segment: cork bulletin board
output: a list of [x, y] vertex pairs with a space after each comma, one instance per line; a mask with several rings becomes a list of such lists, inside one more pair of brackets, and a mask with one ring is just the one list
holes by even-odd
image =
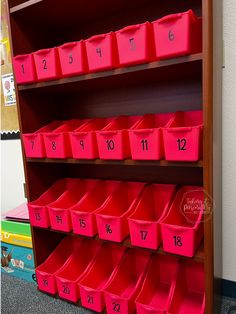
[[19, 138], [19, 127], [17, 115], [16, 97], [15, 92], [15, 87], [11, 60], [11, 56], [9, 36], [7, 23], [6, 4], [6, 0], [1, 0], [1, 40], [0, 44], [1, 54], [1, 139]]

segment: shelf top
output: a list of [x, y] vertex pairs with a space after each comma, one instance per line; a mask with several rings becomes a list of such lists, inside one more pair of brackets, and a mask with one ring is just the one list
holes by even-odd
[[156, 161], [136, 161], [131, 159], [119, 160], [105, 160], [97, 159], [93, 160], [71, 159], [73, 158], [68, 159], [64, 159], [34, 158], [26, 158], [27, 163], [28, 162], [35, 163], [52, 163], [73, 164], [82, 164], [103, 165], [113, 165], [134, 166], [148, 166], [169, 167], [203, 167], [203, 163], [202, 161], [194, 162], [172, 162], [164, 160]]
[[114, 76], [120, 75], [124, 75], [130, 73], [135, 73], [147, 71], [152, 69], [156, 69], [170, 66], [174, 65], [183, 64], [196, 61], [201, 61], [203, 56], [202, 53], [197, 53], [197, 54], [164, 60], [157, 61], [145, 64], [138, 65], [129, 67], [119, 68], [112, 70], [87, 74], [83, 75], [70, 77], [66, 78], [62, 78], [57, 80], [47, 81], [24, 85], [18, 85], [18, 89], [19, 91], [35, 89], [46, 87], [55, 86], [85, 81]]

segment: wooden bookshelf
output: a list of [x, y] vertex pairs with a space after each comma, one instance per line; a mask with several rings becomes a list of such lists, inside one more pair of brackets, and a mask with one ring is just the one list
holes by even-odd
[[[16, 88], [20, 129], [23, 134], [33, 132], [53, 120], [115, 116], [122, 114], [133, 115], [141, 115], [146, 113], [173, 112], [179, 110], [204, 110], [204, 131], [203, 160], [195, 163], [158, 161], [133, 161], [129, 159], [122, 161], [60, 159], [40, 159], [26, 158], [23, 152], [27, 196], [29, 201], [34, 200], [59, 178], [71, 177], [128, 180], [185, 185], [202, 185], [210, 199], [217, 199], [220, 193], [217, 188], [220, 177], [216, 176], [213, 162], [219, 154], [220, 149], [213, 148], [213, 129], [221, 127], [213, 124], [214, 112], [221, 110], [214, 104], [220, 101], [220, 94], [213, 98], [213, 85], [220, 72], [219, 66], [213, 68], [213, 64], [219, 64], [219, 57], [215, 49], [214, 56], [218, 63], [213, 60], [213, 12], [218, 4], [210, 0], [183, 0], [179, 1], [173, 0], [160, 1], [146, 0], [115, 1], [103, 0], [98, 2], [90, 0], [85, 2], [76, 0], [64, 1], [47, 0], [8, 0], [9, 18], [12, 52], [14, 56], [35, 51], [39, 49], [57, 46], [66, 42], [85, 39], [92, 35], [119, 29], [127, 25], [156, 20], [161, 16], [193, 9], [197, 15], [203, 17], [203, 52], [198, 54], [108, 71], [89, 74], [26, 85], [20, 85]], [[206, 314], [213, 314], [215, 302], [214, 295], [221, 270], [220, 217], [221, 208], [218, 204], [210, 204], [210, 214], [206, 214], [204, 222], [204, 239], [193, 259], [204, 263], [205, 269], [206, 303]], [[36, 267], [45, 260], [65, 234], [54, 230], [32, 227], [33, 244]], [[218, 239], [215, 243], [214, 226], [218, 228]], [[121, 244], [130, 247], [129, 239]], [[161, 247], [157, 252], [164, 254]]]

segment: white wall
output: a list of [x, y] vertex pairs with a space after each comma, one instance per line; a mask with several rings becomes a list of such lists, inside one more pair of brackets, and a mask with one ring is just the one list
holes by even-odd
[[223, 209], [223, 278], [230, 280], [236, 281], [236, 0], [223, 0], [223, 33], [225, 48], [225, 68], [223, 71], [223, 109], [222, 113], [223, 117]]
[[2, 213], [19, 205], [26, 201], [24, 196], [24, 192], [23, 183], [25, 182], [24, 177], [23, 164], [21, 150], [20, 140], [2, 140], [1, 143], [1, 209]]

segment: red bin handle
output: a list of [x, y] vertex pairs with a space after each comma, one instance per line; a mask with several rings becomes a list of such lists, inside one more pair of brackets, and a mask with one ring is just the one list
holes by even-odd
[[140, 28], [141, 24], [136, 24], [138, 25], [130, 25], [126, 27], [125, 27], [118, 32], [122, 33], [125, 32], [129, 32]]
[[105, 34], [95, 35], [89, 38], [88, 40], [89, 42], [92, 41], [99, 41], [105, 38], [106, 36], [111, 34], [113, 32], [109, 32], [111, 33]]
[[159, 22], [160, 23], [161, 23], [169, 21], [176, 19], [178, 19], [182, 17], [183, 13], [175, 13], [177, 14], [173, 14], [165, 16], [157, 21]]
[[68, 43], [64, 43], [62, 46], [61, 44], [61, 48], [73, 47], [76, 46], [77, 42], [72, 42]]

